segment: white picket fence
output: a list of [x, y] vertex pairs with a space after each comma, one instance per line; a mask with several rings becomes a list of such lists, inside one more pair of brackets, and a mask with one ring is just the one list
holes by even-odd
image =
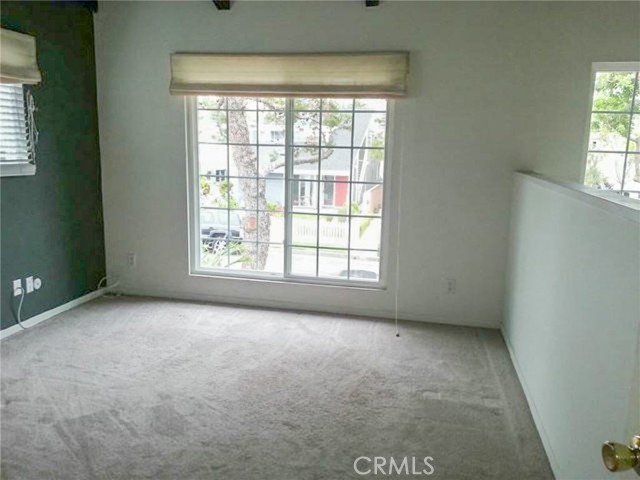
[[[330, 223], [322, 219], [319, 225], [320, 231], [320, 235], [323, 245], [330, 246], [343, 247], [347, 245], [349, 238], [349, 224], [347, 221], [341, 222], [335, 217]], [[351, 227], [351, 248], [376, 249], [380, 238], [380, 219], [374, 219], [361, 237], [359, 225], [354, 222]], [[318, 225], [315, 219], [303, 220], [294, 217], [292, 224], [292, 238], [296, 244], [309, 245], [315, 245], [318, 237]], [[270, 242], [279, 243], [283, 241], [282, 235], [284, 232], [284, 218], [272, 218], [271, 238]]]
[[339, 222], [335, 219], [331, 222], [321, 221], [319, 225], [315, 220], [305, 221], [294, 220], [292, 226], [293, 229], [292, 234], [296, 241], [307, 243], [315, 243], [318, 233], [318, 226], [320, 229], [319, 236], [326, 242], [332, 244], [345, 244], [349, 234], [349, 226], [348, 222]]

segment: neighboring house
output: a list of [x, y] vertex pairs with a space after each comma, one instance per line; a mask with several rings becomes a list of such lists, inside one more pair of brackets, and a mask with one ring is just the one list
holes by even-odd
[[[349, 204], [349, 179], [354, 182], [382, 182], [384, 165], [383, 158], [383, 150], [373, 150], [366, 148], [371, 146], [373, 114], [362, 114], [366, 121], [356, 123], [353, 138], [354, 149], [347, 147], [334, 147], [330, 156], [322, 160], [320, 170], [317, 162], [297, 165], [293, 177], [297, 182], [293, 182], [292, 203], [294, 207], [306, 207], [315, 211], [319, 200], [321, 210], [332, 214]], [[375, 213], [381, 208], [382, 188], [378, 185], [363, 184], [352, 184], [351, 201], [362, 205], [369, 191], [377, 190], [369, 209], [360, 213]], [[284, 176], [283, 168], [270, 173], [267, 183], [266, 193], [268, 201], [280, 205], [284, 205], [284, 192], [281, 187]], [[351, 130], [338, 130], [333, 141], [335, 145], [349, 145], [351, 141]], [[353, 174], [349, 175], [351, 165]], [[351, 157], [353, 150], [353, 161]]]
[[[351, 130], [338, 130], [334, 136], [333, 143], [342, 147], [333, 147], [330, 156], [322, 160], [320, 170], [317, 162], [296, 165], [293, 179], [298, 180], [292, 184], [292, 204], [299, 210], [308, 209], [315, 212], [319, 201], [321, 211], [328, 213], [336, 213], [349, 205], [349, 180], [360, 183], [351, 184], [351, 201], [360, 204], [360, 213], [377, 213], [382, 205], [382, 186], [370, 184], [383, 181], [384, 149], [371, 149], [376, 126], [373, 113], [360, 113], [360, 121], [356, 122], [353, 134], [353, 150], [347, 145], [351, 145]], [[227, 164], [227, 145], [200, 144], [201, 173], [209, 175], [214, 182], [221, 182], [226, 176], [233, 177], [237, 175], [234, 163]], [[260, 162], [269, 156], [284, 156], [284, 147], [271, 144], [284, 143], [284, 130], [278, 125], [265, 122], [260, 124], [260, 131], [257, 131], [256, 124], [249, 119], [250, 139], [252, 143], [257, 141], [256, 136], [270, 143], [259, 146]], [[279, 168], [267, 174], [265, 192], [267, 201], [278, 208], [283, 208], [285, 201], [284, 168]]]

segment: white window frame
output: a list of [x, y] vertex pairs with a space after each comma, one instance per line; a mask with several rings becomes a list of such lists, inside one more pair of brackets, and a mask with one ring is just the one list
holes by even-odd
[[[585, 130], [585, 138], [582, 159], [580, 183], [584, 185], [586, 174], [587, 164], [590, 148], [589, 143], [591, 131], [591, 121], [593, 113], [593, 105], [595, 88], [596, 76], [598, 72], [618, 72], [633, 71], [640, 72], [640, 62], [593, 62], [591, 69], [591, 79], [588, 103], [588, 112]], [[618, 153], [625, 153], [625, 160], [623, 168], [623, 177], [620, 190], [609, 190], [620, 194], [624, 194], [624, 181], [627, 163], [628, 151]], [[634, 91], [632, 98], [632, 103], [630, 109], [630, 116], [633, 116], [634, 112], [636, 92]], [[627, 149], [632, 126], [630, 123], [630, 130], [627, 139]], [[636, 88], [639, 81], [636, 81]]]
[[0, 161], [0, 177], [27, 176], [32, 176], [36, 174], [35, 153], [35, 145], [37, 141], [37, 131], [33, 122], [33, 102], [27, 89], [26, 91], [23, 84], [15, 84], [12, 86], [19, 86], [22, 94], [22, 103], [24, 115], [24, 125], [25, 147], [29, 152], [27, 156], [24, 160], [7, 161]]
[[[291, 203], [290, 181], [293, 177], [293, 164], [286, 161], [284, 182], [285, 188], [285, 240], [283, 244], [285, 251], [283, 273], [277, 273], [253, 271], [242, 271], [227, 269], [200, 268], [201, 241], [200, 232], [200, 194], [199, 185], [200, 177], [198, 157], [197, 100], [197, 96], [186, 96], [185, 100], [187, 197], [188, 219], [188, 259], [190, 276], [226, 279], [241, 279], [253, 281], [268, 281], [278, 283], [290, 283], [323, 286], [335, 286], [358, 289], [387, 290], [389, 257], [391, 196], [393, 183], [392, 172], [393, 162], [390, 158], [393, 151], [392, 139], [395, 109], [395, 103], [392, 99], [387, 100], [385, 140], [385, 156], [383, 182], [384, 191], [381, 216], [381, 234], [379, 254], [378, 281], [344, 280], [333, 278], [319, 278], [291, 274], [291, 255], [287, 254], [286, 238], [291, 238], [291, 213], [288, 209]], [[286, 125], [285, 146], [288, 158], [292, 155], [293, 145], [293, 122], [287, 119]], [[287, 99], [287, 115], [291, 115], [293, 99]], [[352, 145], [352, 151], [357, 152], [357, 148]]]

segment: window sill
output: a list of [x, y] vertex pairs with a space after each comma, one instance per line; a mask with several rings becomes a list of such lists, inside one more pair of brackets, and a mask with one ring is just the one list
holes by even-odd
[[283, 277], [277, 274], [263, 274], [255, 273], [250, 275], [239, 273], [235, 274], [229, 272], [211, 269], [192, 269], [189, 273], [190, 276], [211, 278], [225, 280], [237, 280], [264, 283], [307, 286], [337, 288], [344, 288], [357, 290], [378, 291], [383, 291], [388, 289], [382, 282], [363, 282], [345, 281], [326, 279], [316, 279], [304, 277], [292, 276]]

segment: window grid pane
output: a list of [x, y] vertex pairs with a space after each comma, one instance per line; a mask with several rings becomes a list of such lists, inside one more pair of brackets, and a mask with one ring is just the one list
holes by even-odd
[[[349, 163], [349, 180], [352, 180], [354, 160], [354, 152], [353, 147], [355, 147], [355, 112], [356, 100], [354, 99], [351, 115], [351, 147]], [[348, 246], [350, 249], [352, 240], [351, 236], [352, 228], [352, 204], [351, 200], [352, 196], [352, 185], [349, 183], [348, 192], [349, 190], [348, 203], [349, 211], [348, 226], [349, 224], [348, 233]], [[347, 254], [347, 279], [351, 280], [351, 255]]]
[[[342, 99], [245, 99], [230, 97], [197, 97], [197, 107], [200, 192], [201, 230], [214, 231], [225, 238], [205, 241], [203, 232], [201, 266], [208, 268], [221, 268], [241, 272], [273, 272], [281, 276], [306, 277], [347, 281], [378, 281], [382, 207], [383, 169], [386, 121], [386, 101]], [[213, 265], [213, 243], [227, 261]], [[225, 214], [227, 220], [211, 228], [210, 219]], [[376, 207], [365, 207], [365, 200], [376, 192]], [[216, 145], [226, 149], [225, 156]], [[274, 261], [281, 265], [273, 269]]]

